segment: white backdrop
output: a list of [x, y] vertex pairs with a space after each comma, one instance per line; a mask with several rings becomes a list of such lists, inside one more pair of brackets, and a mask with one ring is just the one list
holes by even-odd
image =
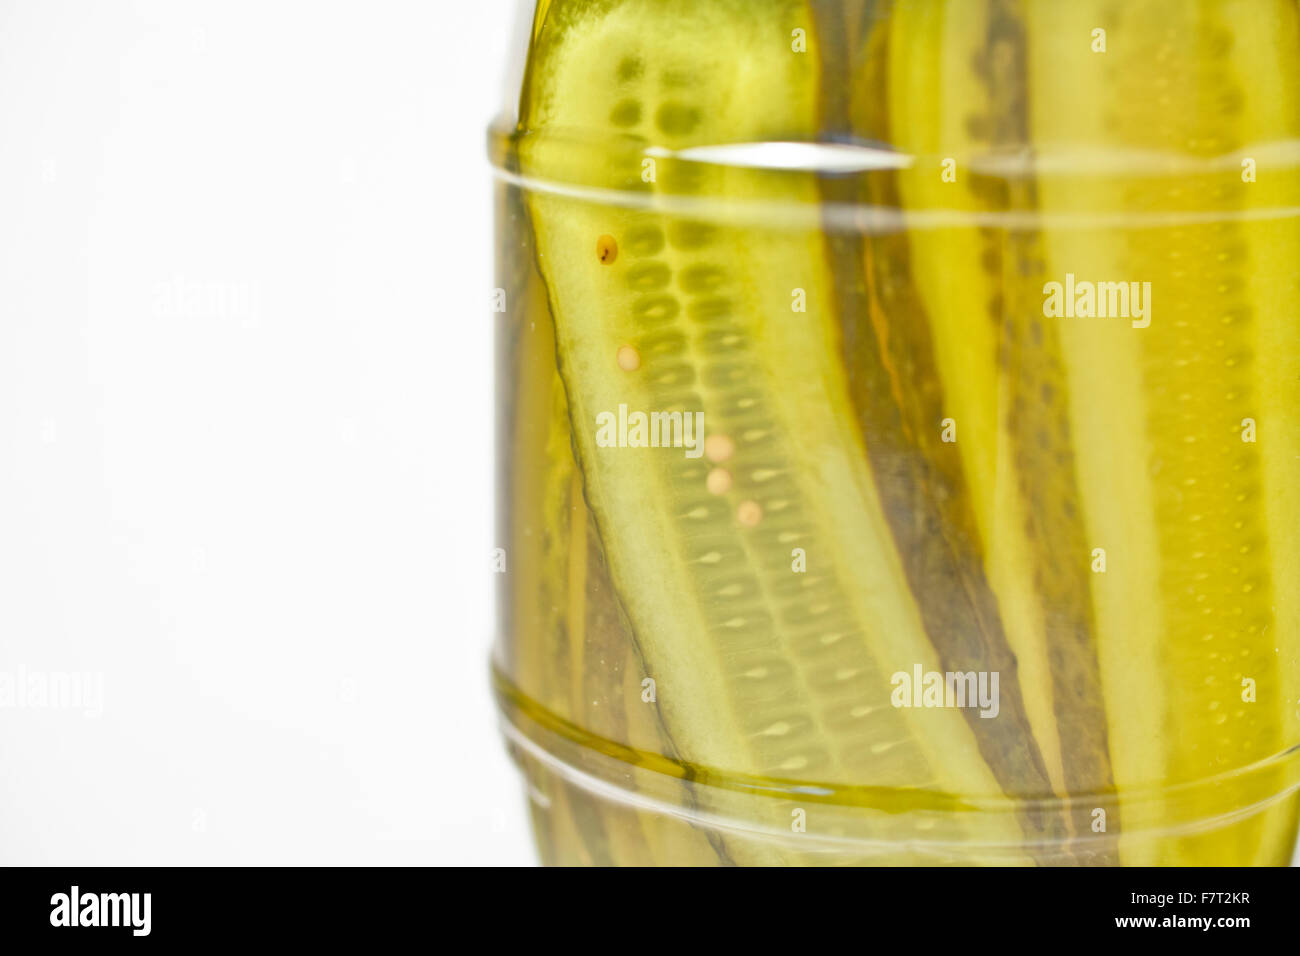
[[498, 105], [515, 4], [499, 0], [0, 0], [0, 864], [375, 863], [532, 863], [520, 783], [500, 744], [486, 680], [492, 623], [491, 192], [483, 131]]

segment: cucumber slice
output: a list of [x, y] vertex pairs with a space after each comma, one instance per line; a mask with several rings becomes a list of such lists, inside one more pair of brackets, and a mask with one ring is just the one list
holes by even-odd
[[[992, 135], [1015, 105], [981, 83], [982, 57], [1002, 29], [988, 3], [894, 5], [876, 21], [855, 58], [851, 128], [860, 138], [897, 144], [910, 158], [903, 170], [868, 176], [857, 199], [874, 207], [903, 208], [910, 229], [906, 234], [885, 232], [863, 236], [864, 303], [841, 308], [846, 340], [857, 347], [846, 354], [858, 414], [899, 549], [909, 560], [908, 572], [930, 635], [951, 670], [964, 666], [1002, 672], [1007, 719], [974, 725], [984, 754], [1008, 794], [1048, 798], [1067, 790], [1059, 737], [1061, 708], [1053, 698], [1053, 681], [1071, 688], [1092, 712], [1067, 715], [1071, 728], [1103, 727], [1095, 668], [1045, 641], [1034, 589], [1035, 557], [1021, 535], [1029, 523], [1010, 462], [1013, 446], [998, 428], [1005, 386], [999, 373], [1002, 297], [1000, 236], [976, 216], [994, 206], [987, 177], [973, 177], [972, 154], [988, 152]], [[1060, 821], [1045, 813], [1029, 817], [1028, 824], [1051, 840], [1065, 840]], [[1078, 733], [1070, 737], [1075, 760], [1105, 759], [1105, 750]], [[1054, 613], [1087, 605], [1086, 584], [1065, 601], [1057, 591]], [[1094, 862], [1106, 862], [1105, 850], [1075, 845], [1069, 850]], [[1073, 832], [1091, 839], [1085, 808], [1077, 809]], [[837, 265], [840, 289], [852, 290], [849, 264]], [[942, 425], [951, 421], [958, 440], [943, 441]]]
[[926, 453], [940, 479], [924, 482], [946, 514], [935, 523], [953, 536], [966, 530], [967, 563], [957, 565], [972, 595], [985, 595], [988, 641], [1005, 643], [1021, 667], [1025, 736], [1037, 741], [1053, 789], [1072, 798], [1071, 830], [1083, 841], [1074, 851], [1087, 863], [1115, 861], [1090, 828], [1097, 806], [1110, 808], [1106, 833], [1118, 830], [1089, 589], [1088, 551], [1082, 534], [1054, 331], [1035, 319], [1042, 303], [1035, 284], [1025, 279], [1041, 272], [1038, 235], [1007, 223], [1007, 213], [1035, 211], [1032, 184], [1008, 165], [1027, 144], [1026, 30], [1015, 4], [999, 2], [896, 4], [878, 50], [862, 56], [856, 127], [865, 134], [894, 143], [913, 158], [910, 166], [875, 190], [874, 202], [900, 205], [916, 222], [905, 239], [877, 238], [870, 243], [892, 335], [906, 347], [893, 349], [908, 381], [921, 381], [908, 404], [916, 435], [931, 436], [930, 421], [951, 417], [960, 435], [952, 455], [933, 447]]
[[[964, 715], [951, 709], [903, 710], [890, 707], [894, 671], [944, 669], [929, 641], [861, 442], [843, 366], [828, 253], [815, 219], [819, 197], [814, 177], [783, 172], [774, 188], [770, 174], [658, 158], [652, 183], [643, 178], [645, 148], [815, 138], [820, 109], [814, 36], [808, 56], [791, 49], [792, 30], [813, 31], [813, 16], [797, 2], [553, 2], [538, 19], [521, 115], [521, 160], [539, 260], [555, 321], [558, 363], [568, 398], [575, 451], [615, 588], [627, 614], [677, 758], [696, 779], [757, 781], [772, 790], [813, 784], [864, 804], [862, 834], [879, 825], [896, 837], [911, 794], [943, 793], [995, 798], [1002, 792]], [[703, 413], [712, 455], [694, 459], [679, 448], [603, 447], [598, 440], [597, 415], [629, 411]], [[774, 199], [796, 208], [790, 221], [732, 225], [723, 215], [733, 204]], [[622, 205], [569, 195], [546, 181], [561, 179], [622, 190], [637, 201]], [[976, 824], [978, 839], [1013, 844], [1022, 837], [1015, 823], [999, 817]], [[695, 194], [721, 203], [699, 217], [680, 213], [675, 201]], [[789, 826], [788, 804], [773, 800], [773, 819], [753, 823]], [[591, 147], [574, 159], [573, 142], [592, 135]], [[740, 860], [772, 859], [746, 844]], [[807, 557], [807, 573], [794, 571], [795, 548]]]
[[[503, 696], [507, 710], [532, 705], [552, 721], [578, 728], [611, 746], [658, 753], [665, 745], [657, 710], [639, 701], [643, 669], [608, 575], [594, 524], [585, 505], [573, 456], [568, 410], [555, 362], [554, 328], [534, 253], [520, 193], [504, 188], [498, 202], [500, 234], [522, 237], [518, 244], [504, 244], [498, 269], [508, 300], [527, 321], [506, 321], [499, 332], [500, 380], [511, 384], [501, 394], [503, 496], [501, 520], [511, 561], [510, 573], [502, 576], [503, 652], [497, 666], [528, 692], [528, 702]], [[528, 753], [516, 752], [528, 785], [539, 851], [547, 864], [649, 863], [678, 865], [717, 859], [705, 838], [691, 831], [658, 832], [652, 819], [602, 800], [560, 778]]]
[[[1038, 184], [1043, 208], [1055, 213], [1119, 212], [1134, 217], [1129, 229], [1049, 228], [1044, 234], [1047, 272], [1056, 278], [1151, 282], [1152, 322], [1144, 329], [1116, 320], [1059, 319], [1059, 341], [1088, 540], [1108, 549], [1109, 571], [1094, 578], [1093, 592], [1115, 770], [1127, 818], [1176, 829], [1260, 808], [1294, 784], [1294, 762], [1251, 773], [1242, 768], [1278, 756], [1295, 742], [1300, 629], [1297, 625], [1297, 489], [1300, 479], [1294, 411], [1299, 405], [1295, 328], [1300, 230], [1295, 219], [1246, 214], [1298, 205], [1300, 181], [1293, 166], [1262, 161], [1258, 183], [1244, 183], [1234, 151], [1268, 150], [1263, 140], [1295, 140], [1300, 115], [1296, 9], [1293, 3], [1153, 2], [1124, 6], [1086, 2], [1064, 5], [1035, 1], [1028, 4], [1033, 139], [1043, 153], [1076, 158], [1090, 148], [1143, 161], [1155, 156], [1154, 176], [1048, 177]], [[1294, 800], [1230, 827], [1124, 851], [1128, 862], [1244, 864], [1283, 861], [1294, 840]], [[1209, 214], [1204, 221], [1155, 226], [1153, 220], [1192, 209]], [[1256, 444], [1241, 441], [1245, 418], [1269, 423]], [[1096, 27], [1108, 30], [1108, 52], [1093, 54], [1086, 39]], [[1255, 682], [1254, 702], [1242, 699], [1246, 679]]]
[[[1006, 640], [1018, 661], [1027, 717], [1054, 791], [1066, 793], [1063, 761], [1053, 704], [1051, 663], [1042, 634], [1042, 605], [1033, 584], [1034, 556], [1022, 533], [1027, 518], [1015, 471], [1013, 445], [1003, 429], [1008, 395], [1000, 365], [1003, 245], [998, 231], [981, 225], [979, 217], [996, 211], [1001, 197], [996, 182], [980, 172], [976, 159], [994, 151], [996, 107], [986, 79], [986, 47], [994, 13], [986, 2], [899, 7], [879, 28], [876, 49], [864, 51], [855, 84], [855, 128], [916, 158], [913, 166], [898, 173], [892, 195], [872, 197], [921, 214], [948, 212], [952, 223], [922, 227], [908, 236], [874, 241], [878, 271], [896, 270], [895, 287], [905, 288], [914, 322], [927, 324], [933, 352], [932, 375], [942, 388], [931, 409], [932, 417], [953, 419], [957, 429], [956, 449], [978, 535], [989, 585], [994, 591]], [[904, 248], [884, 256], [887, 241]]]

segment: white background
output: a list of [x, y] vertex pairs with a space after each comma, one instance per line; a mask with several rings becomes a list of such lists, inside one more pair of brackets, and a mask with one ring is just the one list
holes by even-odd
[[0, 678], [50, 680], [56, 672], [102, 679], [102, 707], [40, 707], [24, 693], [0, 708], [0, 864], [375, 863], [532, 863], [521, 786], [499, 740], [486, 677], [492, 618], [491, 182], [483, 131], [499, 105], [516, 10], [507, 0], [0, 0]]

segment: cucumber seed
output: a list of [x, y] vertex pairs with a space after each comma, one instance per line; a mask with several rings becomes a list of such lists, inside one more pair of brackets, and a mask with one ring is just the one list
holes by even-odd
[[728, 436], [724, 434], [709, 435], [705, 442], [704, 449], [706, 457], [715, 464], [723, 462], [731, 457], [735, 449], [734, 441]]
[[617, 243], [613, 236], [605, 234], [599, 237], [596, 246], [598, 258], [602, 264], [609, 265], [613, 263], [617, 258], [618, 254], [618, 248]]
[[633, 347], [629, 345], [624, 345], [619, 348], [617, 354], [617, 363], [622, 370], [629, 372], [635, 371], [640, 367], [641, 359], [638, 351]]
[[761, 507], [758, 503], [752, 500], [747, 500], [739, 504], [737, 511], [737, 520], [743, 525], [750, 528], [755, 527], [760, 523], [763, 515]]

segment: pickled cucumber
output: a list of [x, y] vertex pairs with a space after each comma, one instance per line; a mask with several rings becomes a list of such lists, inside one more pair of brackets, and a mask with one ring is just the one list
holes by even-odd
[[[1092, 586], [1111, 747], [1119, 792], [1146, 801], [1143, 824], [1187, 835], [1134, 854], [1137, 863], [1238, 864], [1285, 862], [1295, 829], [1294, 798], [1246, 822], [1198, 836], [1196, 829], [1274, 800], [1293, 783], [1278, 769], [1243, 773], [1251, 764], [1277, 757], [1295, 740], [1300, 636], [1296, 626], [1295, 489], [1300, 483], [1294, 422], [1281, 418], [1300, 398], [1294, 336], [1300, 230], [1294, 217], [1255, 219], [1250, 213], [1297, 206], [1300, 181], [1290, 163], [1270, 165], [1255, 183], [1245, 177], [1239, 156], [1296, 137], [1300, 115], [1300, 27], [1294, 3], [1153, 2], [1120, 7], [1099, 3], [1053, 4], [1027, 3], [1032, 136], [1039, 148], [1065, 157], [1094, 149], [1146, 160], [1162, 178], [1105, 174], [1084, 182], [1045, 177], [1038, 187], [1041, 206], [1057, 216], [1119, 212], [1134, 221], [1127, 230], [1050, 226], [1042, 232], [1046, 274], [1150, 282], [1150, 321], [1059, 320], [1060, 387], [1066, 392], [1081, 499], [1077, 517], [1087, 542], [1107, 548], [1109, 567]], [[1105, 56], [1067, 39], [1100, 28], [1109, 34]], [[1243, 441], [1243, 430], [1254, 417], [1271, 426], [1257, 442]]]
[[[992, 227], [999, 214], [1034, 212], [1033, 181], [1007, 175], [996, 160], [1015, 157], [1027, 145], [1026, 29], [1015, 3], [976, 0], [962, 3], [899, 4], [881, 26], [878, 48], [864, 53], [855, 83], [855, 131], [896, 145], [916, 159], [907, 170], [872, 182], [868, 199], [924, 214], [943, 210], [951, 220], [910, 230], [906, 236], [870, 237], [868, 256], [891, 341], [907, 346], [893, 361], [913, 386], [905, 406], [917, 436], [928, 440], [931, 479], [915, 482], [942, 513], [923, 537], [962, 536], [967, 589], [983, 598], [985, 629], [1004, 642], [1021, 666], [1026, 718], [1020, 729], [1041, 746], [1052, 783], [1060, 794], [1097, 794], [1099, 799], [1073, 807], [1072, 832], [1085, 842], [1092, 834], [1093, 812], [1113, 788], [1089, 594], [1087, 548], [1077, 525], [1078, 501], [1054, 330], [1041, 319], [1039, 237], [1031, 230]], [[946, 454], [925, 424], [947, 416], [962, 435]], [[1081, 845], [1077, 851], [1096, 863], [1114, 862], [1111, 852]], [[936, 638], [976, 616], [968, 612], [955, 621], [937, 620]], [[1110, 805], [1105, 833], [1119, 831], [1119, 813]]]
[[[835, 271], [842, 300], [839, 312], [856, 412], [899, 551], [906, 557], [910, 586], [920, 605], [927, 632], [948, 669], [1000, 672], [1004, 715], [991, 722], [969, 713], [985, 758], [1007, 793], [1030, 798], [1049, 796], [1062, 781], [1052, 776], [1040, 745], [1045, 740], [1060, 761], [1045, 674], [1057, 673], [1045, 666], [1022, 677], [1018, 659], [1034, 646], [1004, 622], [1004, 614], [1019, 610], [994, 594], [995, 570], [980, 533], [993, 524], [992, 452], [997, 452], [996, 429], [990, 427], [998, 400], [994, 335], [969, 302], [996, 304], [997, 286], [986, 278], [975, 227], [948, 227], [839, 237], [838, 244], [855, 250], [838, 258]], [[982, 49], [988, 12], [978, 3], [962, 4], [945, 23], [942, 8], [903, 6], [874, 23], [856, 56], [849, 129], [865, 140], [899, 143], [924, 157], [936, 124], [942, 131], [949, 109], [988, 110], [993, 98], [973, 83], [951, 76], [954, 42], [962, 51]], [[936, 197], [929, 181], [943, 185], [934, 167], [922, 159], [908, 171], [868, 176], [849, 198], [876, 208], [928, 209]], [[1060, 843], [1070, 835], [1052, 814], [1030, 814], [1029, 832]], [[956, 79], [955, 87], [978, 98], [975, 105], [940, 103], [937, 90]], [[1057, 679], [1079, 683], [1088, 673], [1073, 667]], [[954, 70], [971, 70], [972, 57], [965, 57]]]

